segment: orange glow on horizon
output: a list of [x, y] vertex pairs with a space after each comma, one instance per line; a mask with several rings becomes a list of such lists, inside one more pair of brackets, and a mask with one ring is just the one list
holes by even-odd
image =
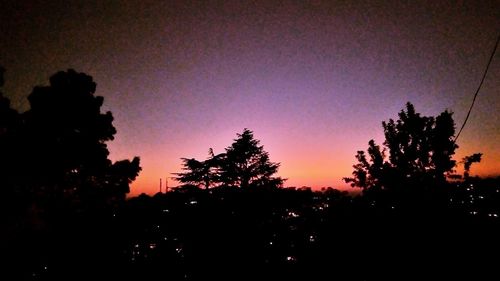
[[[355, 192], [360, 189], [350, 187], [341, 178], [351, 176], [352, 170], [352, 166], [355, 162], [354, 155], [349, 155], [344, 159], [337, 158], [335, 161], [332, 155], [317, 153], [298, 155], [292, 158], [292, 154], [280, 155], [284, 152], [279, 150], [275, 153], [281, 157], [273, 157], [274, 154], [270, 152], [271, 160], [276, 161], [275, 159], [282, 158], [281, 165], [278, 175], [287, 179], [284, 185], [286, 187], [301, 187], [305, 186], [310, 187], [314, 190], [320, 190], [324, 187], [332, 187], [337, 189]], [[136, 196], [142, 193], [153, 195], [160, 191], [160, 178], [162, 178], [162, 191], [165, 191], [166, 177], [169, 188], [175, 187], [179, 184], [171, 177], [174, 177], [173, 173], [181, 171], [180, 160], [172, 159], [171, 163], [163, 163], [153, 158], [152, 164], [146, 156], [141, 166], [154, 167], [144, 169], [136, 180], [131, 185], [129, 196]], [[471, 175], [484, 177], [497, 176], [500, 169], [500, 162], [495, 160], [495, 155], [489, 155], [486, 153], [480, 163], [473, 164], [471, 170]], [[464, 172], [460, 159], [475, 152], [459, 148], [454, 158], [457, 162], [456, 173], [460, 175]], [[202, 159], [207, 156], [201, 153], [193, 158]], [[319, 155], [326, 156], [323, 161]]]

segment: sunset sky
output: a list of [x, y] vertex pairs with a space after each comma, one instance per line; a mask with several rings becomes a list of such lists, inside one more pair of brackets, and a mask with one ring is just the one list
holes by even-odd
[[[180, 171], [181, 157], [205, 159], [209, 148], [221, 153], [244, 128], [249, 128], [269, 153], [272, 161], [281, 162], [279, 175], [288, 179], [286, 186], [302, 186], [347, 188], [340, 178], [351, 175], [355, 152], [366, 147], [372, 137], [380, 144], [383, 140], [381, 122], [396, 116], [408, 100], [424, 115], [436, 115], [447, 109], [453, 111], [458, 128], [463, 122], [500, 30], [500, 1], [143, 1], [22, 1], [6, 0], [0, 5], [0, 65], [6, 68], [4, 92], [17, 110], [24, 111], [28, 106], [27, 97], [35, 85], [45, 85], [53, 73], [70, 68], [92, 75], [97, 84], [97, 95], [105, 96], [104, 109], [112, 111], [118, 133], [109, 145], [113, 161], [140, 155], [143, 171], [132, 187], [131, 194], [158, 192], [160, 179]], [[471, 116], [458, 142], [457, 159], [475, 152], [484, 152], [483, 162], [472, 167], [472, 173], [484, 176], [500, 174], [500, 56], [497, 52]], [[170, 187], [178, 184], [169, 179]]]

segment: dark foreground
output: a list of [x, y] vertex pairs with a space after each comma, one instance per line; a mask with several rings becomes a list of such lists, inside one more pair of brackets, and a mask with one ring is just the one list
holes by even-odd
[[186, 188], [152, 197], [145, 195], [130, 199], [118, 208], [88, 211], [80, 213], [71, 211], [68, 206], [60, 206], [49, 213], [34, 209], [19, 222], [8, 223], [2, 239], [2, 280], [282, 280], [441, 280], [498, 280], [498, 267], [500, 263], [500, 185], [497, 179], [451, 185], [426, 191], [407, 191], [396, 194], [382, 193], [353, 197], [333, 189], [316, 192], [306, 189], [250, 189], [218, 188], [207, 191], [194, 188]]

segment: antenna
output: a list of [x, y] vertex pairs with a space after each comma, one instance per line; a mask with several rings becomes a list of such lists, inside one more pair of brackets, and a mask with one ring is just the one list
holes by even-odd
[[158, 192], [162, 193], [162, 180], [160, 177], [160, 191]]
[[165, 192], [168, 192], [168, 187], [169, 189], [168, 184], [168, 177], [166, 177], [165, 182]]

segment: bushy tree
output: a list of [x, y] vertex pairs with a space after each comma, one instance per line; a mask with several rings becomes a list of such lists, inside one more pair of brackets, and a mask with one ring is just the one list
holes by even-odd
[[462, 161], [464, 165], [464, 179], [468, 179], [469, 178], [471, 165], [474, 163], [478, 163], [480, 162], [482, 157], [482, 153], [476, 153], [471, 155], [463, 157]]
[[243, 188], [251, 186], [264, 186], [268, 185], [281, 186], [284, 180], [279, 177], [272, 177], [278, 170], [280, 164], [270, 161], [268, 152], [264, 151], [263, 147], [260, 143], [260, 141], [255, 139], [251, 130], [244, 129], [243, 133], [239, 134], [237, 139], [235, 139], [232, 145], [226, 148], [221, 167], [221, 177], [223, 184], [231, 186], [239, 186]]
[[391, 189], [409, 186], [427, 185], [435, 185], [444, 182], [447, 173], [451, 173], [456, 164], [452, 157], [457, 147], [453, 140], [455, 128], [451, 112], [445, 111], [436, 117], [422, 116], [414, 110], [414, 106], [408, 102], [405, 108], [398, 114], [399, 120], [391, 119], [387, 122], [382, 122], [385, 138], [382, 148], [374, 143], [373, 139], [369, 141], [368, 158], [364, 151], [358, 151], [356, 156], [358, 163], [354, 165], [353, 177], [343, 179], [354, 187], [366, 189]]
[[[10, 108], [10, 102], [0, 94], [0, 196], [0, 223], [6, 247], [1, 251], [8, 260], [5, 275], [17, 280], [22, 280], [36, 276], [45, 279], [56, 279], [68, 272], [83, 272], [90, 268], [96, 268], [105, 261], [116, 260], [121, 252], [115, 251], [120, 244], [121, 234], [114, 227], [117, 205], [123, 203], [131, 182], [135, 179], [141, 169], [139, 158], [114, 162], [108, 159], [109, 152], [106, 143], [114, 138], [116, 131], [112, 123], [113, 119], [111, 112], [101, 112], [103, 97], [94, 95], [97, 86], [91, 76], [71, 70], [54, 74], [48, 86], [35, 87], [29, 97], [30, 109], [21, 114]], [[39, 271], [50, 263], [51, 275], [45, 276]], [[2, 70], [0, 72], [0, 87], [3, 82]]]
[[244, 188], [252, 186], [266, 186], [281, 187], [284, 180], [279, 177], [273, 177], [278, 170], [280, 164], [269, 161], [269, 155], [263, 148], [259, 141], [254, 138], [252, 130], [244, 129], [243, 133], [238, 135], [233, 144], [225, 149], [225, 153], [215, 155], [211, 149], [209, 153], [209, 158], [204, 161], [199, 161], [195, 159], [182, 158], [184, 172], [175, 174], [178, 181], [185, 184], [190, 184], [207, 188], [218, 185], [233, 186], [238, 186]]
[[215, 156], [212, 149], [209, 149], [209, 157], [204, 161], [200, 161], [193, 158], [181, 158], [184, 172], [180, 173], [173, 173], [177, 176], [176, 180], [184, 184], [194, 185], [199, 187], [203, 187], [207, 189], [213, 186], [218, 183], [219, 179], [219, 171], [220, 155]]
[[45, 201], [57, 198], [70, 198], [77, 201], [90, 200], [124, 198], [129, 191], [129, 184], [140, 172], [139, 158], [112, 163], [108, 158], [109, 153], [106, 142], [113, 140], [116, 130], [112, 124], [113, 118], [111, 112], [101, 113], [103, 97], [94, 95], [97, 86], [91, 76], [71, 70], [58, 72], [50, 78], [50, 86], [37, 86], [29, 96], [30, 109], [19, 116], [21, 121], [11, 142], [3, 148], [10, 151], [13, 157], [0, 160], [4, 164], [8, 165], [11, 173], [2, 175], [1, 181], [8, 183], [11, 190], [21, 196], [41, 198]]

